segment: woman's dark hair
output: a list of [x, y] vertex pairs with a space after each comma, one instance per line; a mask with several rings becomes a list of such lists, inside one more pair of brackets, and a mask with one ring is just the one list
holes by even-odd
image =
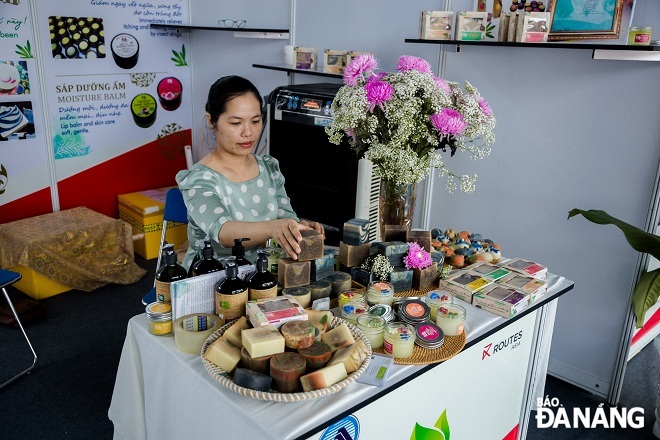
[[258, 101], [261, 108], [263, 105], [263, 100], [258, 90], [253, 83], [243, 77], [235, 76], [224, 76], [216, 81], [210, 88], [205, 109], [210, 115], [212, 124], [215, 124], [219, 116], [226, 111], [227, 103], [234, 98], [246, 94], [251, 93]]

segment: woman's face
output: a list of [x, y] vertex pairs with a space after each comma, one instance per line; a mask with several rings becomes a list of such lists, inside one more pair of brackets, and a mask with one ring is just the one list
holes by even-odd
[[250, 153], [259, 139], [263, 124], [260, 105], [259, 101], [250, 93], [247, 93], [236, 97], [227, 102], [226, 111], [219, 116], [215, 124], [211, 124], [216, 137], [216, 149], [220, 152], [229, 153], [235, 155], [246, 155]]

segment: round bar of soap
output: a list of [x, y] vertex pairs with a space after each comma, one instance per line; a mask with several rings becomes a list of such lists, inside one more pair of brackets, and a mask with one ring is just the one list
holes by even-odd
[[350, 289], [352, 284], [352, 280], [350, 274], [344, 272], [334, 271], [327, 277], [325, 279], [331, 282], [331, 291], [333, 297], [337, 297], [339, 293]]
[[311, 292], [309, 288], [305, 286], [296, 287], [283, 288], [282, 295], [290, 298], [298, 302], [303, 308], [307, 308], [311, 306]]
[[326, 279], [323, 279], [312, 282], [309, 286], [306, 286], [310, 289], [311, 295], [311, 300], [312, 302], [318, 299], [325, 298], [330, 296], [332, 290], [332, 286], [331, 282]]
[[312, 372], [325, 366], [332, 356], [332, 350], [328, 345], [320, 341], [316, 341], [309, 347], [297, 351], [306, 359], [307, 366], [306, 372]]
[[290, 321], [283, 324], [280, 330], [285, 342], [285, 346], [296, 350], [306, 348], [312, 345], [315, 339], [315, 327], [306, 320], [304, 321]]
[[246, 388], [258, 391], [267, 392], [270, 390], [272, 379], [270, 376], [244, 368], [237, 368], [234, 374], [233, 380], [236, 385]]
[[269, 369], [270, 359], [273, 355], [259, 357], [257, 358], [252, 358], [244, 346], [241, 350], [241, 366], [244, 368], [268, 375], [269, 373]]
[[292, 352], [274, 354], [270, 361], [270, 376], [272, 379], [272, 388], [277, 391], [282, 392], [297, 392], [300, 388], [300, 383], [299, 378], [305, 373], [306, 367], [306, 361], [304, 357], [298, 353]]

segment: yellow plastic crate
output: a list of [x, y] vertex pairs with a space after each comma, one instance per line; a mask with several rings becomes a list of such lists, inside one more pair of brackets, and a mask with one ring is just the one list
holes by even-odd
[[16, 266], [8, 269], [19, 273], [22, 275], [22, 279], [12, 285], [36, 300], [40, 300], [71, 290], [71, 288], [52, 280], [25, 266]]

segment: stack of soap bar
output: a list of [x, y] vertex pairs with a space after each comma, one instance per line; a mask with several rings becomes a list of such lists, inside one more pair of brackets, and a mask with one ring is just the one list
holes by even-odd
[[413, 275], [413, 270], [407, 270], [404, 268], [399, 267], [395, 267], [393, 271], [390, 274], [390, 282], [393, 286], [395, 292], [400, 292], [410, 290], [412, 289]]
[[207, 347], [204, 357], [206, 359], [228, 373], [234, 370], [241, 360], [240, 350], [234, 346], [228, 341], [222, 338], [219, 338]]
[[381, 242], [378, 244], [379, 248], [379, 253], [385, 256], [393, 267], [404, 267], [403, 259], [406, 255], [408, 253], [409, 247], [406, 242], [396, 241], [389, 242]]
[[291, 321], [282, 325], [280, 329], [282, 335], [284, 339], [284, 344], [289, 348], [296, 350], [306, 348], [312, 345], [315, 339], [315, 327], [307, 321]]
[[298, 255], [298, 261], [304, 261], [315, 260], [323, 257], [324, 240], [322, 234], [315, 230], [312, 229], [308, 230], [304, 230], [300, 231], [303, 240], [298, 243], [302, 251]]
[[296, 287], [283, 288], [282, 295], [289, 298], [294, 300], [304, 308], [307, 308], [311, 306], [311, 290], [306, 286], [300, 286]]
[[311, 282], [309, 286], [306, 286], [309, 288], [311, 295], [311, 301], [313, 302], [318, 299], [324, 298], [328, 298], [330, 295], [332, 290], [332, 286], [331, 282], [326, 279], [322, 279]]
[[328, 345], [320, 341], [316, 341], [309, 347], [297, 351], [306, 359], [306, 372], [311, 372], [320, 369], [326, 365], [332, 356], [332, 351]]
[[247, 318], [243, 316], [238, 319], [224, 332], [222, 337], [228, 341], [234, 346], [240, 349], [243, 347], [241, 334], [242, 330], [250, 328], [250, 325]]
[[354, 218], [344, 223], [343, 232], [343, 242], [348, 245], [359, 246], [369, 242], [369, 232], [370, 224], [369, 220], [364, 219]]
[[339, 272], [335, 271], [325, 279], [331, 282], [331, 297], [337, 297], [339, 293], [351, 289], [352, 282], [350, 274], [343, 272]]
[[372, 278], [372, 273], [364, 269], [357, 267], [352, 267], [351, 270], [351, 276], [354, 281], [364, 286], [366, 286], [371, 282]]
[[349, 329], [345, 323], [343, 323], [322, 335], [322, 342], [326, 343], [331, 349], [334, 353], [339, 348], [353, 344], [355, 341]]
[[236, 385], [246, 388], [258, 391], [269, 392], [272, 381], [271, 377], [262, 373], [243, 368], [237, 368], [234, 374], [233, 380]]
[[347, 377], [347, 373], [343, 364], [341, 362], [336, 364], [330, 365], [303, 376], [300, 379], [303, 389], [306, 392], [328, 387], [346, 378]]
[[306, 361], [304, 357], [298, 353], [290, 352], [285, 352], [274, 355], [270, 361], [270, 376], [273, 378], [271, 387], [277, 391], [290, 393], [297, 392], [299, 388], [300, 378], [305, 373], [306, 365]]
[[334, 252], [330, 250], [326, 251], [322, 257], [311, 261], [310, 278], [313, 281], [317, 281], [327, 277], [334, 271]]
[[329, 365], [337, 363], [343, 363], [347, 373], [349, 374], [357, 370], [365, 360], [368, 354], [368, 351], [366, 345], [362, 340], [360, 340], [349, 346], [343, 347], [338, 349], [328, 364]]
[[356, 246], [347, 244], [342, 241], [340, 244], [339, 254], [338, 259], [341, 264], [349, 268], [361, 265], [370, 255], [370, 244], [368, 243]]
[[383, 225], [383, 229], [381, 232], [382, 242], [399, 241], [405, 242], [407, 233], [409, 229], [409, 225]]
[[242, 330], [242, 344], [252, 358], [257, 358], [271, 355], [283, 352], [285, 348], [285, 339], [275, 326], [271, 325], [266, 326]]
[[411, 242], [415, 242], [423, 249], [427, 252], [431, 252], [432, 248], [431, 243], [432, 240], [430, 231], [420, 230], [409, 230], [407, 233], [406, 239], [405, 241], [409, 243]]
[[269, 366], [271, 355], [261, 357], [257, 358], [252, 358], [244, 347], [241, 350], [241, 366], [248, 369], [265, 374], [269, 374]]
[[416, 290], [421, 290], [435, 283], [437, 277], [438, 267], [436, 263], [433, 263], [432, 265], [424, 269], [417, 269], [413, 268], [413, 277], [412, 288]]
[[278, 264], [278, 283], [285, 288], [292, 287], [307, 286], [310, 282], [310, 269], [311, 265], [309, 261], [297, 261], [287, 257], [279, 259]]

